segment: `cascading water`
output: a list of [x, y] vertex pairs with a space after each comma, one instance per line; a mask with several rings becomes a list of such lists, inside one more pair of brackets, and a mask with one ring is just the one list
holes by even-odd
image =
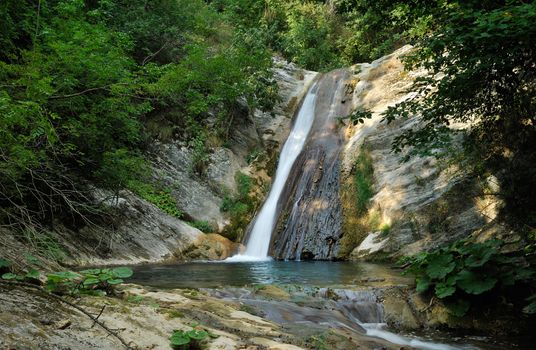
[[265, 260], [269, 259], [268, 254], [271, 236], [275, 223], [278, 217], [277, 209], [279, 200], [296, 159], [301, 152], [305, 144], [314, 120], [317, 87], [315, 83], [310, 89], [304, 100], [296, 118], [293, 128], [281, 151], [274, 181], [267, 199], [263, 205], [261, 211], [257, 216], [248, 241], [245, 253], [236, 255], [226, 260], [228, 261], [248, 261]]

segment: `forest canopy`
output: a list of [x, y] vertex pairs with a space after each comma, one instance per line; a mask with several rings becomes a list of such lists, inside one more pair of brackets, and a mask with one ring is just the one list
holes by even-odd
[[[420, 93], [413, 99], [390, 109], [384, 119], [389, 122], [412, 115], [421, 116], [421, 126], [402, 135], [393, 146], [395, 151], [411, 150], [410, 155], [448, 155], [477, 178], [497, 174], [512, 219], [529, 228], [536, 226], [535, 189], [535, 70], [536, 6], [534, 1], [494, 0], [479, 1], [423, 0], [390, 1], [352, 0], [299, 1], [295, 0], [7, 0], [0, 3], [0, 125], [0, 221], [4, 224], [31, 226], [65, 212], [78, 211], [77, 204], [85, 203], [84, 190], [90, 182], [116, 191], [144, 175], [144, 153], [153, 138], [185, 140], [195, 152], [194, 170], [202, 172], [210, 138], [215, 137], [225, 142], [237, 116], [258, 108], [270, 111], [277, 99], [277, 88], [272, 76], [272, 55], [279, 55], [305, 68], [322, 71], [376, 59], [407, 43], [416, 47], [406, 61], [409, 69], [424, 68], [430, 73], [416, 82], [413, 89]], [[449, 126], [460, 121], [472, 126], [462, 131], [464, 144], [457, 148], [449, 141], [456, 137]]]

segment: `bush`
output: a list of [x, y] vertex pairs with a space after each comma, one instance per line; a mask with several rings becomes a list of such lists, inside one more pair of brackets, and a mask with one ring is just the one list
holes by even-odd
[[191, 226], [196, 228], [205, 233], [210, 233], [215, 231], [213, 226], [207, 221], [197, 220], [198, 221], [189, 222], [189, 223]]
[[373, 188], [373, 174], [374, 172], [372, 159], [367, 149], [363, 147], [356, 161], [355, 180], [355, 187], [357, 202], [357, 209], [359, 214], [365, 214], [368, 208], [369, 203], [374, 193]]
[[154, 185], [137, 181], [130, 181], [128, 185], [129, 189], [147, 201], [153, 204], [163, 211], [170, 215], [179, 219], [183, 218], [183, 213], [177, 206], [176, 200], [172, 197], [170, 189], [157, 189]]
[[173, 349], [184, 350], [197, 350], [201, 349], [203, 344], [207, 339], [211, 338], [215, 338], [219, 337], [215, 335], [206, 330], [202, 327], [198, 325], [194, 324], [192, 329], [188, 331], [178, 330], [174, 331], [170, 338], [170, 344]]
[[237, 186], [238, 193], [234, 197], [226, 195], [219, 210], [229, 213], [231, 223], [227, 229], [222, 233], [228, 238], [234, 241], [241, 239], [252, 218], [257, 205], [257, 200], [249, 195], [253, 187], [253, 179], [245, 174], [237, 172], [235, 179]]
[[80, 294], [101, 295], [109, 295], [114, 293], [114, 286], [123, 283], [125, 278], [129, 278], [133, 275], [133, 271], [127, 267], [118, 267], [116, 268], [88, 269], [78, 272], [64, 271], [48, 274], [47, 277], [46, 288], [52, 292], [62, 294], [76, 295]]
[[460, 240], [446, 247], [439, 248], [430, 252], [422, 252], [415, 256], [402, 259], [401, 264], [408, 264], [405, 273], [412, 273], [416, 278], [416, 290], [421, 293], [429, 291], [444, 301], [453, 315], [462, 316], [470, 309], [471, 296], [488, 293], [501, 287], [510, 287], [519, 282], [529, 283], [536, 274], [536, 270], [525, 262], [521, 258], [511, 257], [501, 253], [500, 250], [504, 243], [498, 240], [489, 240], [483, 243], [471, 243], [464, 240]]

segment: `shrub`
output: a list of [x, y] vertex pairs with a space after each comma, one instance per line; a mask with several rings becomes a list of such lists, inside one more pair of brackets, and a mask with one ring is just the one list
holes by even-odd
[[356, 161], [355, 182], [355, 187], [357, 202], [357, 209], [359, 214], [363, 214], [367, 211], [369, 202], [373, 195], [373, 176], [374, 170], [371, 156], [367, 149], [362, 149]]
[[155, 205], [160, 209], [170, 215], [179, 219], [183, 217], [182, 211], [178, 208], [175, 200], [171, 194], [171, 190], [167, 188], [163, 189], [157, 189], [154, 185], [137, 181], [130, 181], [128, 186], [130, 190], [138, 195], [147, 201]]
[[176, 330], [173, 333], [170, 338], [170, 344], [173, 349], [188, 350], [196, 350], [201, 349], [203, 342], [207, 340], [209, 337], [216, 338], [217, 336], [204, 329], [197, 324], [192, 325], [193, 329], [188, 331]]
[[46, 287], [49, 291], [61, 294], [77, 295], [80, 294], [103, 295], [113, 294], [114, 290], [114, 286], [123, 283], [125, 278], [130, 278], [133, 274], [132, 268], [124, 267], [118, 267], [116, 268], [89, 269], [78, 272], [64, 271], [52, 273], [47, 275]]
[[247, 227], [251, 220], [258, 201], [250, 195], [250, 193], [253, 187], [253, 179], [247, 175], [240, 172], [237, 172], [235, 179], [237, 186], [238, 193], [234, 196], [225, 195], [220, 210], [229, 213], [231, 224], [223, 233], [224, 236], [234, 241], [241, 239], [246, 227]]
[[188, 223], [191, 225], [191, 226], [196, 228], [205, 233], [210, 233], [215, 231], [213, 226], [207, 221], [199, 220], [191, 222]]
[[529, 282], [535, 275], [535, 269], [527, 264], [523, 264], [523, 259], [507, 256], [499, 252], [504, 243], [499, 240], [491, 240], [481, 243], [471, 243], [464, 240], [460, 240], [446, 247], [439, 248], [430, 252], [423, 252], [411, 257], [404, 258], [401, 262], [408, 265], [404, 273], [410, 273], [416, 276], [416, 292], [425, 292], [430, 291], [437, 297], [443, 300], [453, 315], [462, 316], [470, 309], [471, 296], [480, 295], [501, 287], [513, 286], [516, 282]]

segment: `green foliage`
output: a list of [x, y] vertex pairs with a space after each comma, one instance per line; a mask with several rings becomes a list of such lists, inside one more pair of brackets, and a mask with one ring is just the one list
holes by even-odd
[[196, 228], [205, 233], [210, 233], [215, 231], [213, 226], [207, 221], [200, 220], [196, 220], [198, 221], [189, 222], [190, 225]]
[[[500, 191], [496, 194], [505, 202], [503, 214], [514, 227], [535, 226], [536, 220], [533, 214], [536, 210], [534, 179], [536, 175], [536, 147], [533, 141], [536, 137], [536, 99], [536, 54], [534, 50], [536, 43], [536, 2], [485, 1], [481, 2], [453, 2], [436, 18], [439, 24], [434, 34], [421, 40], [413, 54], [407, 57], [406, 62], [409, 69], [424, 68], [427, 73], [416, 81], [412, 89], [417, 92], [413, 98], [389, 109], [385, 116], [387, 122], [410, 116], [419, 116], [420, 122], [395, 140], [393, 147], [395, 151], [409, 150], [409, 155], [445, 157], [455, 163], [467, 173], [480, 177], [490, 174], [498, 174]], [[453, 130], [449, 126], [456, 123], [465, 123], [466, 128]], [[463, 144], [453, 141], [463, 139]]]
[[249, 153], [246, 157], [246, 162], [250, 165], [254, 163], [258, 158], [263, 156], [266, 154], [265, 151], [259, 149], [255, 149]]
[[391, 228], [391, 225], [387, 224], [384, 224], [380, 225], [379, 229], [383, 237], [384, 236], [388, 236], [390, 232]]
[[8, 268], [12, 266], [12, 262], [11, 261], [6, 259], [0, 258], [0, 269], [3, 269]]
[[339, 117], [339, 120], [343, 121], [347, 119], [351, 122], [354, 126], [360, 123], [363, 124], [365, 121], [365, 119], [369, 119], [372, 117], [372, 113], [370, 111], [360, 110], [356, 110], [349, 115], [344, 117]]
[[355, 187], [357, 203], [356, 202], [357, 209], [359, 214], [365, 214], [368, 208], [368, 204], [374, 193], [373, 186], [373, 176], [374, 172], [372, 159], [369, 152], [365, 149], [362, 149], [356, 161], [355, 170]]
[[[492, 239], [482, 243], [472, 243], [462, 240], [445, 247], [439, 248], [433, 251], [420, 253], [415, 256], [403, 259], [402, 263], [407, 265], [405, 272], [413, 274], [416, 278], [416, 290], [420, 293], [430, 291], [437, 297], [443, 300], [453, 315], [462, 317], [469, 309], [472, 295], [480, 295], [501, 287], [510, 287], [517, 283], [527, 283], [536, 275], [536, 270], [518, 257], [507, 256], [499, 252], [504, 242]], [[530, 304], [526, 309], [530, 311]]]
[[78, 272], [64, 271], [47, 274], [46, 288], [50, 291], [56, 293], [74, 295], [82, 294], [101, 295], [112, 294], [114, 290], [114, 286], [123, 283], [125, 278], [129, 278], [133, 275], [133, 271], [127, 267], [119, 267], [115, 268], [89, 269]]
[[240, 239], [246, 228], [252, 218], [257, 202], [250, 194], [253, 188], [253, 179], [245, 174], [237, 172], [235, 179], [237, 186], [237, 194], [233, 196], [226, 195], [220, 208], [221, 211], [229, 213], [231, 224], [223, 234], [233, 241]]
[[[277, 95], [277, 87], [271, 73], [271, 55], [259, 39], [258, 31], [243, 28], [237, 29], [225, 22], [226, 17], [201, 0], [154, 1], [149, 3], [143, 0], [121, 1], [58, 0], [41, 2], [38, 17], [35, 3], [30, 1], [5, 2], [0, 5], [0, 42], [2, 49], [0, 56], [0, 147], [0, 222], [18, 225], [21, 230], [36, 227], [40, 230], [50, 228], [55, 220], [71, 220], [75, 226], [89, 222], [87, 215], [96, 213], [87, 180], [117, 192], [134, 180], [145, 181], [146, 166], [143, 157], [150, 135], [145, 132], [145, 125], [172, 131], [164, 133], [190, 141], [195, 153], [194, 166], [201, 169], [207, 158], [206, 140], [212, 133], [223, 139], [227, 138], [236, 118], [256, 108], [271, 109]], [[164, 193], [162, 198], [153, 198], [175, 216], [180, 216]], [[146, 196], [156, 196], [151, 190]]]
[[128, 188], [145, 200], [153, 204], [163, 211], [170, 215], [179, 219], [183, 217], [183, 213], [177, 206], [176, 201], [171, 194], [171, 190], [166, 188], [167, 189], [157, 189], [154, 185], [147, 183], [143, 183], [139, 181], [129, 181]]
[[260, 31], [259, 41], [282, 54], [287, 58], [309, 69], [324, 70], [372, 60], [384, 55], [405, 44], [427, 35], [437, 26], [436, 15], [450, 5], [444, 1], [425, 1], [421, 0], [401, 1], [343, 0], [330, 1], [266, 0], [218, 0], [211, 2], [214, 7], [227, 15], [229, 23], [236, 23], [241, 27]]
[[218, 337], [213, 335], [209, 332], [199, 326], [194, 326], [192, 330], [187, 331], [177, 330], [174, 331], [170, 338], [170, 344], [173, 349], [190, 350], [196, 350], [201, 349], [203, 343], [210, 337]]

